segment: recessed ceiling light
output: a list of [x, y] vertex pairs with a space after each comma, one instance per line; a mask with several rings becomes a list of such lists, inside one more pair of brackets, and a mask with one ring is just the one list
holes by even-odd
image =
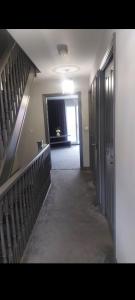
[[74, 84], [73, 80], [69, 79], [65, 79], [62, 83], [62, 90], [63, 94], [67, 93], [72, 94], [74, 93]]
[[67, 65], [63, 66], [58, 66], [54, 68], [53, 69], [54, 72], [64, 74], [76, 72], [79, 70], [79, 67], [74, 65]]

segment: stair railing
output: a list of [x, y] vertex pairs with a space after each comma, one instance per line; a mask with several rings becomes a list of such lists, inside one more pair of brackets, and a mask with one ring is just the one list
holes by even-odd
[[51, 182], [50, 173], [51, 166], [50, 151], [50, 147], [48, 144], [44, 149], [40, 151], [36, 157], [24, 168], [19, 170], [0, 187], [0, 263], [19, 263], [21, 259], [29, 238], [31, 232], [34, 225], [40, 209], [42, 204], [44, 200]]
[[[11, 50], [7, 49], [5, 54], [0, 61], [0, 177], [2, 181], [0, 179], [0, 185], [7, 179], [11, 172], [11, 164], [9, 169], [9, 173], [4, 171], [5, 176], [2, 178], [2, 174], [3, 170], [1, 168], [1, 164], [3, 169], [4, 165], [7, 159], [6, 155], [6, 151], [10, 143], [15, 139], [11, 139], [13, 133], [22, 101], [25, 89], [29, 74], [31, 69], [33, 69], [34, 76], [36, 74], [37, 70], [35, 66], [28, 57], [18, 44], [14, 42], [10, 45], [10, 49]], [[14, 152], [10, 153], [10, 163], [12, 157], [12, 163], [15, 155], [15, 151], [16, 147], [14, 147], [10, 144], [10, 150], [13, 148]], [[21, 127], [21, 121], [18, 130], [18, 134]], [[18, 141], [18, 138], [15, 140]], [[4, 161], [2, 166], [3, 159]]]

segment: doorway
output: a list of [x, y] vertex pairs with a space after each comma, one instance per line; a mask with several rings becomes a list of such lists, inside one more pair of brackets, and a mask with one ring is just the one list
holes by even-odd
[[108, 221], [114, 242], [115, 242], [115, 127], [115, 79], [115, 35], [112, 40], [112, 44], [105, 57], [102, 64], [95, 77], [90, 89], [89, 94], [89, 109], [90, 131], [90, 160], [91, 168], [93, 172], [96, 184], [97, 200], [102, 212], [106, 217]]
[[104, 132], [105, 136], [104, 141], [104, 157], [105, 189], [105, 213], [109, 221], [109, 222], [113, 232], [114, 228], [114, 146], [113, 125], [113, 112], [114, 90], [114, 64], [113, 57], [104, 71], [105, 87], [105, 98], [104, 109], [105, 113], [104, 128]]
[[46, 142], [50, 144], [51, 150], [52, 169], [59, 170], [66, 169], [64, 170], [79, 169], [83, 167], [82, 146], [82, 131], [81, 108], [81, 93], [77, 93], [72, 95], [70, 94], [51, 94], [43, 95], [43, 104], [44, 112], [45, 128]]

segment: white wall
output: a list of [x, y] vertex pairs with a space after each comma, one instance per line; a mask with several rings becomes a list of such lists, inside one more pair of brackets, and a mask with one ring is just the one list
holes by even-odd
[[[41, 95], [51, 93], [61, 93], [61, 84], [60, 80], [40, 80], [37, 78], [34, 82], [30, 97], [30, 101], [26, 118], [18, 151], [18, 156], [17, 154], [18, 159], [15, 160], [19, 162], [19, 167], [20, 167], [28, 163], [37, 153], [37, 146], [36, 141], [43, 139], [45, 143], [45, 136], [43, 108], [43, 99]], [[79, 78], [74, 80], [75, 82], [75, 92], [79, 91], [81, 92], [82, 110], [82, 116], [83, 138], [83, 159], [85, 167], [89, 166], [89, 131], [85, 131], [83, 127], [88, 126], [88, 89], [89, 83], [88, 78]]]
[[[134, 29], [116, 30], [116, 98], [115, 118], [116, 144], [115, 148], [116, 154], [116, 230], [116, 258], [118, 262], [135, 263], [135, 31]], [[100, 64], [100, 62], [112, 38], [112, 33], [114, 30], [108, 30], [103, 43], [99, 50], [98, 58], [94, 63], [90, 80], [91, 82]]]
[[117, 259], [121, 262], [135, 262], [135, 30], [119, 30], [117, 33], [117, 41], [116, 64], [117, 67], [116, 72], [116, 133], [116, 229]]
[[34, 79], [34, 81], [32, 85], [32, 90], [31, 88], [29, 103], [27, 112], [20, 140], [14, 165], [13, 171], [24, 166], [30, 162], [34, 156], [38, 153], [37, 142], [38, 141], [42, 139], [45, 141], [44, 127], [43, 120], [43, 111], [41, 103], [36, 96], [36, 94], [34, 98], [33, 90], [35, 83], [36, 79]]

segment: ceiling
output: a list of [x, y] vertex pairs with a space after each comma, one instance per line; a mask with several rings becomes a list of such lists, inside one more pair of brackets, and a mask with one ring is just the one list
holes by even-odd
[[[8, 31], [23, 49], [35, 64], [40, 71], [39, 78], [59, 78], [64, 75], [58, 74], [54, 72], [55, 67], [65, 65], [76, 65], [80, 69], [72, 74], [71, 72], [70, 78], [72, 77], [90, 76], [90, 71], [93, 64], [96, 58], [96, 56], [104, 35], [104, 29], [8, 29]], [[59, 56], [57, 49], [57, 44], [62, 44], [68, 44], [69, 53], [65, 56]]]

